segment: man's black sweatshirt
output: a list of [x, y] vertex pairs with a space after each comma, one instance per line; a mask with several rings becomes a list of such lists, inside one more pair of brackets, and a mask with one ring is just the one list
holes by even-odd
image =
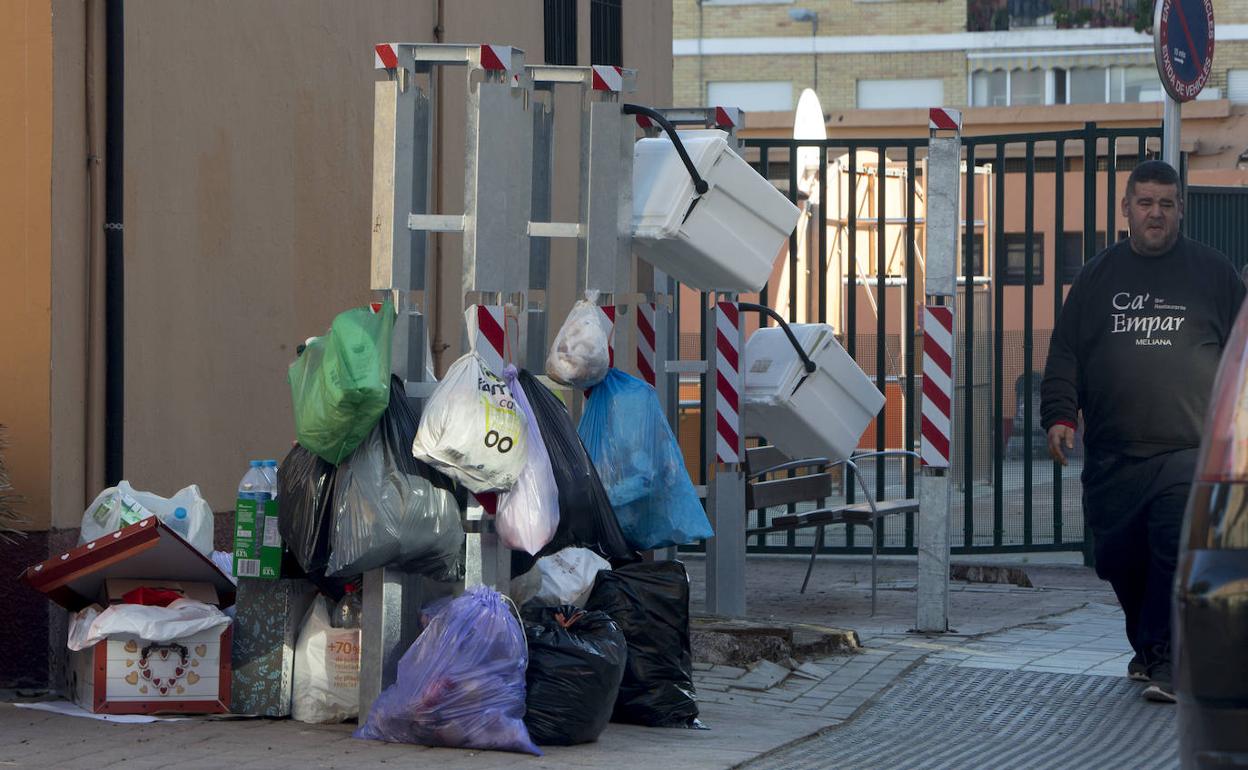
[[1068, 295], [1054, 330], [1041, 389], [1041, 423], [1046, 431], [1056, 423], [1075, 425], [1078, 409], [1084, 413], [1086, 445], [1091, 449], [1145, 457], [1168, 451], [1199, 446], [1207, 407], [1218, 364], [1246, 290], [1245, 286], [1224, 254], [1181, 236], [1173, 248], [1163, 255], [1151, 257], [1135, 253], [1127, 239], [1105, 250], [1084, 266]]

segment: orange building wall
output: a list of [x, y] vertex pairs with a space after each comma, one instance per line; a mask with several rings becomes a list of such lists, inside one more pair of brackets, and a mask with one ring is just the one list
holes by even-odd
[[7, 426], [8, 449], [4, 453], [14, 489], [25, 497], [26, 528], [46, 529], [49, 520], [50, 458], [51, 167], [52, 159], [52, 22], [48, 0], [11, 0], [0, 4], [0, 234], [0, 381], [0, 424]]

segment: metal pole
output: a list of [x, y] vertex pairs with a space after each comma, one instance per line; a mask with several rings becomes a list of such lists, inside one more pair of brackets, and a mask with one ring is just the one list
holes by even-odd
[[[935, 359], [925, 354], [924, 360], [925, 384], [929, 377], [938, 388], [937, 379], [948, 379], [945, 420], [932, 413], [941, 411], [937, 402], [924, 402], [923, 458], [917, 540], [918, 561], [916, 626], [919, 631], [944, 632], [948, 630], [948, 621], [952, 480], [949, 457], [955, 415], [952, 396], [958, 364], [950, 354], [950, 372], [936, 371]], [[951, 340], [956, 326], [953, 311], [957, 282], [957, 259], [960, 222], [959, 193], [961, 181], [961, 115], [955, 111], [932, 109], [928, 162], [927, 243], [926, 303], [925, 324], [934, 317], [948, 318], [948, 329], [925, 328], [925, 352], [939, 335], [949, 340], [949, 353], [956, 349]], [[953, 120], [953, 135], [937, 136], [938, 127], [949, 127]], [[942, 425], [945, 451], [939, 452]], [[968, 185], [973, 183], [973, 167], [968, 176]]]
[[[1164, 104], [1163, 119], [1163, 137], [1162, 142], [1163, 160], [1179, 171], [1181, 153], [1180, 149], [1181, 133], [1181, 104], [1171, 96], [1166, 95]], [[1107, 242], [1112, 242], [1114, 236], [1110, 232]]]
[[[715, 535], [706, 541], [706, 612], [715, 615], [740, 617], [745, 615], [746, 514], [743, 435], [737, 397], [744, 389], [739, 354], [744, 348], [744, 326], [740, 318], [736, 294], [713, 293], [711, 303], [704, 310], [707, 320], [707, 352], [704, 407], [707, 411], [707, 429], [703, 451], [705, 467], [713, 470], [707, 481], [708, 496], [707, 510]], [[731, 354], [722, 354], [722, 350], [731, 350]]]

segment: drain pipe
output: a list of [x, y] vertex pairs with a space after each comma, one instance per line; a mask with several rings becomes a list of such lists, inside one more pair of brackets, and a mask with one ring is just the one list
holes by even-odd
[[105, 19], [106, 59], [105, 204], [105, 368], [104, 469], [106, 486], [115, 486], [123, 477], [124, 395], [124, 261], [123, 238], [124, 88], [124, 0], [108, 0]]

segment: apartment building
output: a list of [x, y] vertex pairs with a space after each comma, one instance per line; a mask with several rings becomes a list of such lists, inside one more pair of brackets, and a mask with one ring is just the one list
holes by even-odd
[[[681, 103], [733, 103], [750, 112], [792, 111], [803, 88], [815, 88], [826, 111], [944, 106], [975, 107], [1130, 104], [1162, 101], [1163, 93], [1153, 63], [1152, 2], [1136, 0], [674, 0], [674, 92]], [[1201, 98], [1248, 104], [1248, 0], [1214, 0], [1218, 39], [1212, 77]]]

